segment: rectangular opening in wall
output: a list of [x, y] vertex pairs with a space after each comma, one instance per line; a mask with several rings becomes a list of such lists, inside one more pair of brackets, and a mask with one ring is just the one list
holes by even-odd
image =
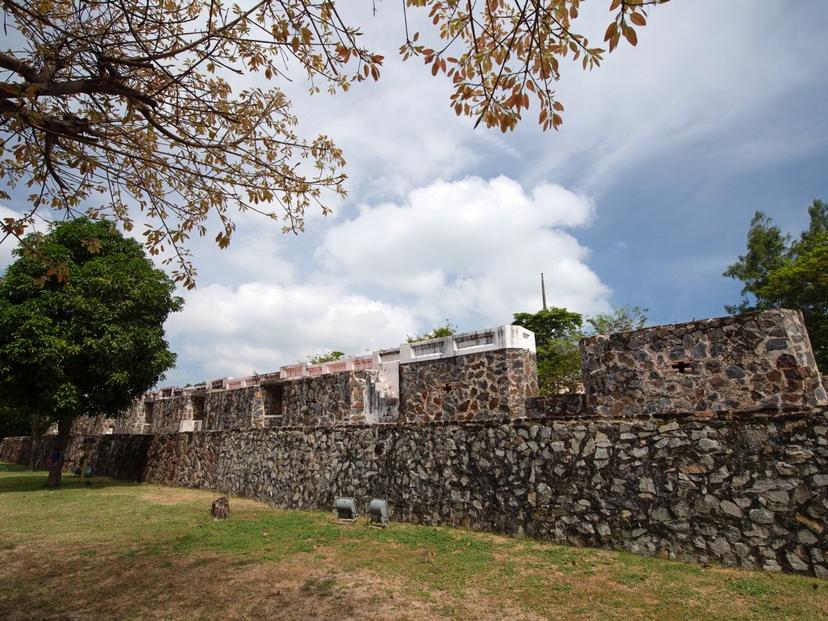
[[283, 386], [280, 384], [266, 384], [261, 386], [264, 405], [264, 414], [265, 418], [281, 418], [283, 415]]
[[693, 363], [686, 361], [678, 361], [678, 362], [671, 364], [671, 368], [678, 374], [693, 374], [694, 370]]
[[193, 420], [197, 420], [200, 421], [204, 420], [205, 410], [205, 396], [201, 395], [195, 395], [191, 397]]
[[480, 346], [489, 345], [494, 343], [494, 332], [476, 332], [469, 334], [460, 336], [455, 338], [455, 345], [457, 349], [463, 349]]
[[143, 433], [149, 433], [153, 421], [154, 413], [154, 402], [149, 401], [145, 401], [143, 406], [144, 412], [144, 424]]
[[442, 353], [444, 344], [442, 340], [438, 340], [431, 342], [427, 342], [423, 344], [412, 344], [411, 349], [413, 357], [419, 357], [433, 354]]

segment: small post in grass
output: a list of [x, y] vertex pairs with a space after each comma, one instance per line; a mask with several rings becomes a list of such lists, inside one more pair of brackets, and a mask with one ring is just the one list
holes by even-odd
[[223, 496], [213, 501], [211, 509], [211, 515], [216, 520], [221, 520], [229, 517], [229, 500], [227, 496]]

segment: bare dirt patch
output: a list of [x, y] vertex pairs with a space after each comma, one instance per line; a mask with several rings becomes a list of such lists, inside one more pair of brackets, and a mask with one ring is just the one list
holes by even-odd
[[[428, 594], [397, 576], [382, 577], [371, 571], [344, 571], [335, 567], [335, 555], [301, 555], [281, 563], [263, 563], [220, 555], [166, 559], [154, 557], [118, 557], [91, 559], [79, 554], [62, 554], [59, 560], [32, 549], [13, 556], [4, 555], [0, 580], [14, 588], [14, 593], [0, 592], [3, 617], [11, 621], [34, 619], [72, 620], [138, 618], [191, 619], [277, 619], [281, 620], [350, 619], [384, 620], [391, 619], [420, 619], [427, 621], [456, 617], [455, 611], [462, 610], [479, 619], [504, 618], [486, 613], [485, 601], [461, 602], [441, 594]], [[540, 617], [514, 612], [509, 618], [533, 620]]]
[[[209, 503], [223, 494], [219, 492], [182, 488], [171, 488], [156, 486], [140, 486], [140, 493], [136, 495], [141, 500], [155, 504], [164, 505], [177, 505], [183, 503], [195, 503], [199, 502], [206, 503], [209, 510]], [[266, 511], [273, 510], [262, 503], [249, 499], [234, 497], [231, 501], [231, 512], [235, 510], [256, 511]], [[118, 493], [117, 488], [113, 488], [112, 493]]]

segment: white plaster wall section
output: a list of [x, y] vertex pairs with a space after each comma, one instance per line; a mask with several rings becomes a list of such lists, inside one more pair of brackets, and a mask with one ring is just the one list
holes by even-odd
[[492, 328], [413, 343], [402, 344], [400, 348], [400, 364], [447, 358], [463, 355], [506, 349], [519, 349], [532, 352], [536, 351], [534, 333], [520, 326], [508, 325], [500, 325]]
[[375, 360], [376, 374], [368, 378], [364, 385], [363, 399], [365, 420], [370, 424], [395, 421], [399, 419], [399, 349], [388, 349], [374, 352], [373, 356]]
[[189, 420], [181, 420], [179, 426], [179, 432], [187, 432], [202, 431], [203, 427], [203, 421], [199, 420], [187, 419]]
[[380, 374], [388, 388], [390, 393], [397, 396], [399, 395], [399, 375], [400, 353], [400, 348], [381, 350], [376, 352], [379, 359], [379, 365]]

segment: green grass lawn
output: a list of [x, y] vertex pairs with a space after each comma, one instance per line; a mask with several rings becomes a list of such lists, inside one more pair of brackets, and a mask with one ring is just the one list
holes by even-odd
[[69, 475], [62, 490], [44, 489], [46, 474], [0, 464], [0, 618], [9, 619], [451, 619], [828, 619], [828, 580], [699, 566], [601, 550], [571, 548], [456, 529], [393, 524], [384, 530], [369, 528], [363, 523], [342, 526], [326, 513], [275, 510], [250, 500], [231, 498], [231, 517], [225, 521], [212, 521], [208, 510], [216, 492], [161, 487], [95, 478], [92, 487], [81, 486]]

